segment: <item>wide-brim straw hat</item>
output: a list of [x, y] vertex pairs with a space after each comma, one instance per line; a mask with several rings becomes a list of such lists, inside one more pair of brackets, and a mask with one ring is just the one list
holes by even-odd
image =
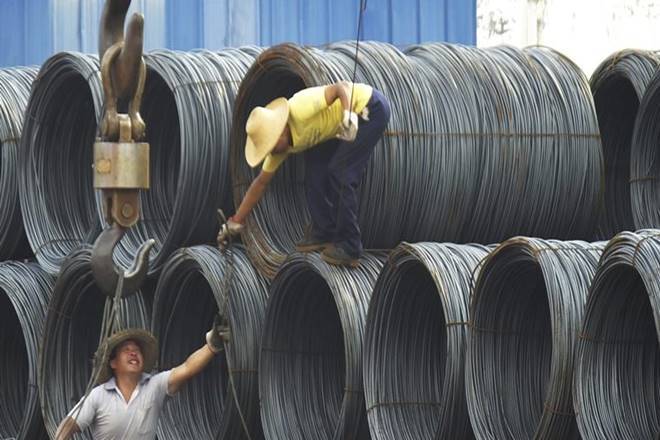
[[264, 107], [258, 106], [252, 110], [247, 120], [245, 129], [247, 135], [245, 147], [245, 155], [247, 163], [252, 167], [258, 166], [274, 148], [284, 129], [288, 120], [289, 112], [288, 99], [281, 97], [275, 99]]
[[158, 343], [155, 337], [148, 331], [141, 329], [127, 329], [116, 332], [103, 343], [98, 349], [95, 355], [95, 365], [100, 365], [96, 380], [96, 384], [101, 384], [106, 382], [114, 375], [110, 366], [110, 356], [115, 348], [127, 340], [134, 340], [140, 347], [142, 352], [143, 360], [144, 372], [151, 372], [157, 363], [158, 355]]

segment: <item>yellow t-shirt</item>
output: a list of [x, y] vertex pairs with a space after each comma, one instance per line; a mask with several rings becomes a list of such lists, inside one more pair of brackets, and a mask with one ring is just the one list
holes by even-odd
[[[343, 109], [339, 98], [328, 107], [325, 98], [325, 85], [304, 89], [296, 93], [288, 100], [289, 106], [289, 115], [288, 122], [292, 139], [292, 145], [286, 153], [272, 153], [266, 156], [262, 169], [268, 172], [275, 172], [291, 152], [297, 154], [334, 137], [339, 132], [343, 116]], [[352, 107], [353, 112], [360, 113], [366, 106], [372, 95], [372, 86], [356, 83], [353, 90]], [[345, 83], [350, 100], [351, 83]]]

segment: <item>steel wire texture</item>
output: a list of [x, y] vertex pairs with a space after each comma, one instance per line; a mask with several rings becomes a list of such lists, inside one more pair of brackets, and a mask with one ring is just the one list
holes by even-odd
[[56, 274], [67, 255], [81, 244], [91, 242], [100, 229], [95, 210], [92, 180], [93, 144], [95, 137], [97, 121], [102, 105], [102, 94], [96, 57], [77, 53], [59, 53], [48, 59], [42, 66], [34, 83], [27, 108], [19, 154], [19, 191], [22, 215], [28, 240], [39, 263], [48, 273]]
[[585, 440], [622, 440], [657, 439], [660, 434], [660, 281], [660, 230], [641, 230], [637, 232], [622, 232], [610, 241], [604, 252], [589, 292], [579, 343], [574, 379], [574, 403], [580, 432]]
[[[206, 331], [211, 327], [215, 314], [220, 310], [229, 321], [231, 336], [228, 352], [217, 356], [203, 372], [191, 380], [163, 410], [158, 429], [158, 439], [225, 439], [238, 440], [247, 438], [236, 407], [236, 402], [228, 378], [229, 370], [233, 376], [237, 399], [251, 439], [263, 439], [259, 410], [258, 382], [257, 369], [261, 336], [266, 307], [268, 286], [265, 279], [255, 271], [242, 248], [232, 248], [234, 262], [229, 263], [220, 251], [210, 246], [197, 246], [177, 250], [165, 264], [159, 278], [154, 300], [152, 324], [153, 333], [160, 341], [160, 365], [163, 370], [177, 366], [203, 344]], [[225, 301], [223, 289], [228, 275], [231, 279], [229, 296]]]
[[306, 440], [343, 440], [370, 439], [364, 398], [362, 374], [362, 346], [368, 306], [374, 284], [383, 265], [384, 254], [366, 253], [357, 269], [350, 269], [331, 266], [321, 260], [317, 253], [308, 255], [294, 254], [285, 262], [271, 285], [264, 327], [259, 370], [259, 392], [261, 400], [261, 415], [265, 437], [269, 439]]
[[640, 104], [638, 113], [634, 128], [630, 158], [630, 195], [635, 229], [654, 228], [660, 228], [660, 158], [657, 147], [660, 136], [660, 125], [658, 121], [660, 117], [660, 71], [656, 71], [656, 73], [648, 84]]
[[464, 245], [429, 243], [408, 244], [404, 243], [393, 250], [375, 285], [369, 308], [364, 346], [364, 383], [368, 421], [373, 440], [397, 439], [474, 439], [468, 415], [465, 393], [465, 354], [468, 332], [470, 290], [481, 262], [488, 254], [489, 248], [479, 245]]
[[[545, 48], [516, 49], [508, 47], [484, 49], [435, 43], [410, 47], [404, 53], [385, 43], [367, 42], [360, 45], [357, 79], [381, 90], [391, 102], [392, 117], [359, 188], [360, 200], [359, 220], [366, 248], [392, 248], [402, 241], [434, 241], [494, 243], [518, 234], [553, 238], [590, 239], [594, 233], [602, 176], [602, 156], [597, 120], [589, 86], [582, 72], [561, 54]], [[239, 203], [258, 170], [251, 170], [244, 160], [245, 124], [250, 110], [279, 96], [289, 97], [299, 89], [350, 78], [355, 55], [353, 42], [342, 42], [320, 49], [285, 44], [267, 49], [256, 60], [241, 85], [234, 110], [231, 144], [231, 165], [235, 204]], [[291, 155], [271, 183], [272, 187], [247, 219], [247, 234], [242, 234], [250, 256], [261, 272], [272, 278], [309, 220], [304, 193], [304, 161], [301, 155]]]
[[588, 289], [605, 243], [565, 242], [516, 237], [501, 244], [487, 257], [477, 279], [471, 300], [471, 329], [468, 341], [466, 368], [466, 388], [469, 414], [476, 439], [580, 439], [572, 403], [572, 382], [575, 353]]
[[[229, 139], [233, 102], [241, 80], [261, 49], [252, 47], [228, 49], [215, 53], [207, 51], [181, 52], [162, 50], [152, 52], [144, 56], [148, 70], [141, 113], [147, 125], [147, 140], [150, 144], [150, 189], [139, 194], [143, 218], [123, 238], [115, 253], [118, 262], [126, 267], [130, 264], [140, 245], [149, 238], [156, 239], [156, 244], [151, 254], [150, 273], [155, 274], [173, 251], [183, 246], [213, 242], [219, 228], [215, 210], [222, 208], [228, 212], [232, 203], [228, 165]], [[100, 216], [101, 207], [97, 204]]]
[[24, 230], [20, 207], [18, 185], [18, 153], [25, 111], [28, 101], [32, 84], [37, 74], [37, 69], [32, 67], [0, 69], [0, 166], [0, 216], [0, 260], [19, 259], [30, 256], [31, 252]]
[[[84, 394], [93, 368], [92, 360], [100, 342], [101, 327], [105, 309], [112, 308], [112, 299], [108, 297], [97, 287], [91, 269], [91, 246], [82, 246], [71, 253], [64, 263], [55, 284], [53, 294], [48, 308], [41, 347], [38, 376], [39, 393], [45, 425], [49, 435], [54, 438], [57, 427]], [[150, 309], [142, 294], [138, 292], [120, 301], [119, 322], [125, 328], [149, 328]], [[80, 437], [91, 440], [92, 436], [88, 429]]]
[[609, 239], [621, 231], [635, 229], [631, 199], [631, 187], [638, 184], [630, 181], [631, 147], [635, 122], [646, 88], [660, 64], [660, 58], [656, 52], [637, 50], [625, 50], [615, 53], [602, 62], [593, 74], [590, 81], [602, 139], [605, 183], [603, 205], [599, 218], [598, 239]]
[[0, 264], [0, 351], [1, 355], [0, 360], [0, 438], [23, 440], [47, 439], [42, 417], [37, 388], [37, 367], [39, 348], [48, 302], [51, 295], [54, 282], [53, 278], [33, 263], [4, 262]]

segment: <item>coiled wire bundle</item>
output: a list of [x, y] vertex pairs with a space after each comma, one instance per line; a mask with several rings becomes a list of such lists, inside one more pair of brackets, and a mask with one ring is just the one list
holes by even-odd
[[656, 439], [660, 433], [660, 344], [660, 281], [657, 276], [660, 266], [660, 230], [643, 230], [636, 233], [624, 232], [613, 238], [605, 249], [589, 292], [576, 361], [574, 388], [574, 401], [580, 433], [585, 440], [613, 440]]
[[23, 120], [29, 97], [32, 84], [37, 74], [37, 68], [26, 67], [22, 68], [9, 68], [0, 70], [0, 149], [1, 153], [0, 174], [0, 227], [0, 260], [12, 259], [19, 259], [31, 255], [31, 251], [25, 235], [20, 207], [18, 187], [18, 151], [23, 125]]
[[[402, 241], [497, 242], [517, 234], [557, 238], [591, 238], [594, 232], [602, 177], [602, 157], [597, 121], [587, 80], [577, 67], [563, 56], [546, 48], [515, 49], [506, 47], [486, 49], [440, 44], [413, 46], [404, 53], [385, 43], [369, 42], [360, 45], [356, 81], [369, 83], [389, 98], [393, 114], [381, 144], [377, 146], [361, 184], [359, 220], [366, 248], [392, 248]], [[279, 96], [289, 97], [302, 88], [352, 78], [355, 44], [346, 41], [320, 49], [285, 45], [275, 46], [263, 52], [246, 75], [236, 101], [232, 131], [231, 154], [235, 203], [239, 203], [258, 170], [251, 170], [244, 161], [245, 123], [251, 110]], [[247, 221], [248, 233], [243, 235], [251, 258], [262, 272], [271, 278], [302, 233], [308, 217], [304, 194], [304, 159], [293, 154], [270, 183], [275, 189], [267, 192]]]
[[0, 360], [0, 437], [23, 440], [47, 439], [42, 419], [37, 388], [37, 367], [39, 348], [48, 302], [50, 298], [54, 281], [49, 275], [33, 263], [26, 264], [14, 262], [0, 263], [0, 351], [1, 355]]
[[59, 53], [48, 59], [41, 68], [35, 81], [27, 108], [19, 155], [19, 191], [22, 214], [28, 241], [40, 265], [49, 273], [56, 274], [67, 255], [81, 244], [91, 242], [100, 229], [94, 203], [92, 177], [93, 147], [97, 123], [102, 104], [102, 94], [97, 57], [75, 53]]
[[660, 227], [660, 159], [657, 146], [660, 138], [660, 125], [658, 121], [660, 117], [660, 72], [657, 72], [648, 85], [640, 105], [635, 125], [631, 149], [630, 166], [630, 193], [632, 208], [632, 216], [634, 221], [635, 229], [654, 228]]
[[[49, 435], [53, 438], [59, 424], [85, 393], [86, 387], [92, 373], [92, 362], [94, 354], [100, 342], [101, 329], [104, 318], [112, 306], [112, 299], [108, 297], [97, 287], [91, 269], [91, 247], [85, 246], [73, 251], [63, 265], [55, 284], [53, 294], [48, 308], [41, 347], [38, 376], [39, 392], [45, 424]], [[141, 293], [138, 292], [120, 301], [119, 322], [123, 328], [149, 328], [149, 311]], [[91, 434], [85, 431], [83, 438], [92, 439]]]
[[163, 410], [158, 429], [158, 438], [175, 440], [184, 438], [209, 439], [263, 439], [259, 410], [257, 364], [267, 298], [267, 283], [252, 267], [243, 250], [239, 248], [229, 249], [224, 254], [209, 245], [178, 249], [164, 265], [155, 294], [152, 325], [154, 335], [159, 339], [161, 350], [159, 363], [162, 369], [172, 368], [180, 364], [194, 351], [205, 343], [204, 336], [212, 324], [215, 315], [219, 309], [229, 322], [231, 343], [227, 345], [227, 352], [217, 356], [200, 375], [192, 379]]
[[362, 344], [368, 305], [374, 284], [383, 264], [383, 257], [375, 254], [365, 254], [358, 269], [350, 269], [331, 266], [322, 261], [318, 254], [293, 254], [284, 264], [271, 286], [264, 327], [259, 368], [259, 393], [261, 400], [261, 414], [265, 437], [269, 439], [308, 440], [350, 440], [370, 438], [365, 409], [362, 375]]
[[429, 243], [408, 244], [404, 243], [393, 250], [375, 285], [369, 309], [364, 346], [364, 383], [367, 411], [371, 435], [374, 440], [395, 439], [474, 439], [468, 415], [465, 394], [465, 356], [469, 319], [468, 315], [470, 290], [482, 259], [488, 255], [488, 248], [478, 245], [464, 245]]
[[579, 439], [572, 401], [572, 384], [574, 357], [588, 289], [605, 243], [565, 242], [517, 237], [503, 243], [492, 252], [484, 263], [476, 282], [471, 302], [471, 330], [468, 342], [466, 368], [466, 384], [468, 408], [476, 439], [528, 439], [532, 438]]
[[147, 126], [147, 140], [150, 144], [150, 167], [151, 189], [140, 193], [142, 219], [123, 238], [115, 253], [119, 263], [128, 267], [142, 242], [152, 238], [156, 240], [150, 264], [150, 273], [156, 273], [172, 252], [182, 246], [213, 242], [218, 231], [217, 208], [228, 210], [231, 203], [230, 181], [228, 168], [229, 138], [233, 102], [241, 79], [259, 52], [258, 48], [247, 47], [239, 49], [227, 49], [217, 53], [207, 51], [193, 52], [155, 51], [144, 57], [148, 70], [141, 113]]
[[602, 138], [605, 182], [603, 206], [599, 219], [598, 232], [598, 239], [609, 239], [622, 230], [635, 230], [631, 204], [631, 187], [640, 183], [630, 181], [631, 159], [631, 145], [633, 141], [633, 130], [640, 105], [648, 84], [660, 65], [660, 58], [655, 52], [636, 50], [625, 50], [613, 54], [601, 63], [591, 77], [591, 85]]

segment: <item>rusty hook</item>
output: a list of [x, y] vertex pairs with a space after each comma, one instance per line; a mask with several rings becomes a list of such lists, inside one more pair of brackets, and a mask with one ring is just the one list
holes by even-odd
[[147, 275], [149, 254], [156, 240], [150, 239], [143, 243], [139, 248], [132, 266], [127, 270], [118, 267], [115, 263], [113, 257], [113, 253], [114, 249], [125, 233], [125, 229], [115, 222], [111, 227], [105, 228], [99, 235], [96, 240], [92, 251], [91, 264], [94, 277], [98, 285], [104, 293], [110, 296], [115, 295], [120, 271], [124, 271], [124, 275], [123, 288], [121, 294], [122, 297], [129, 296], [137, 291]]

